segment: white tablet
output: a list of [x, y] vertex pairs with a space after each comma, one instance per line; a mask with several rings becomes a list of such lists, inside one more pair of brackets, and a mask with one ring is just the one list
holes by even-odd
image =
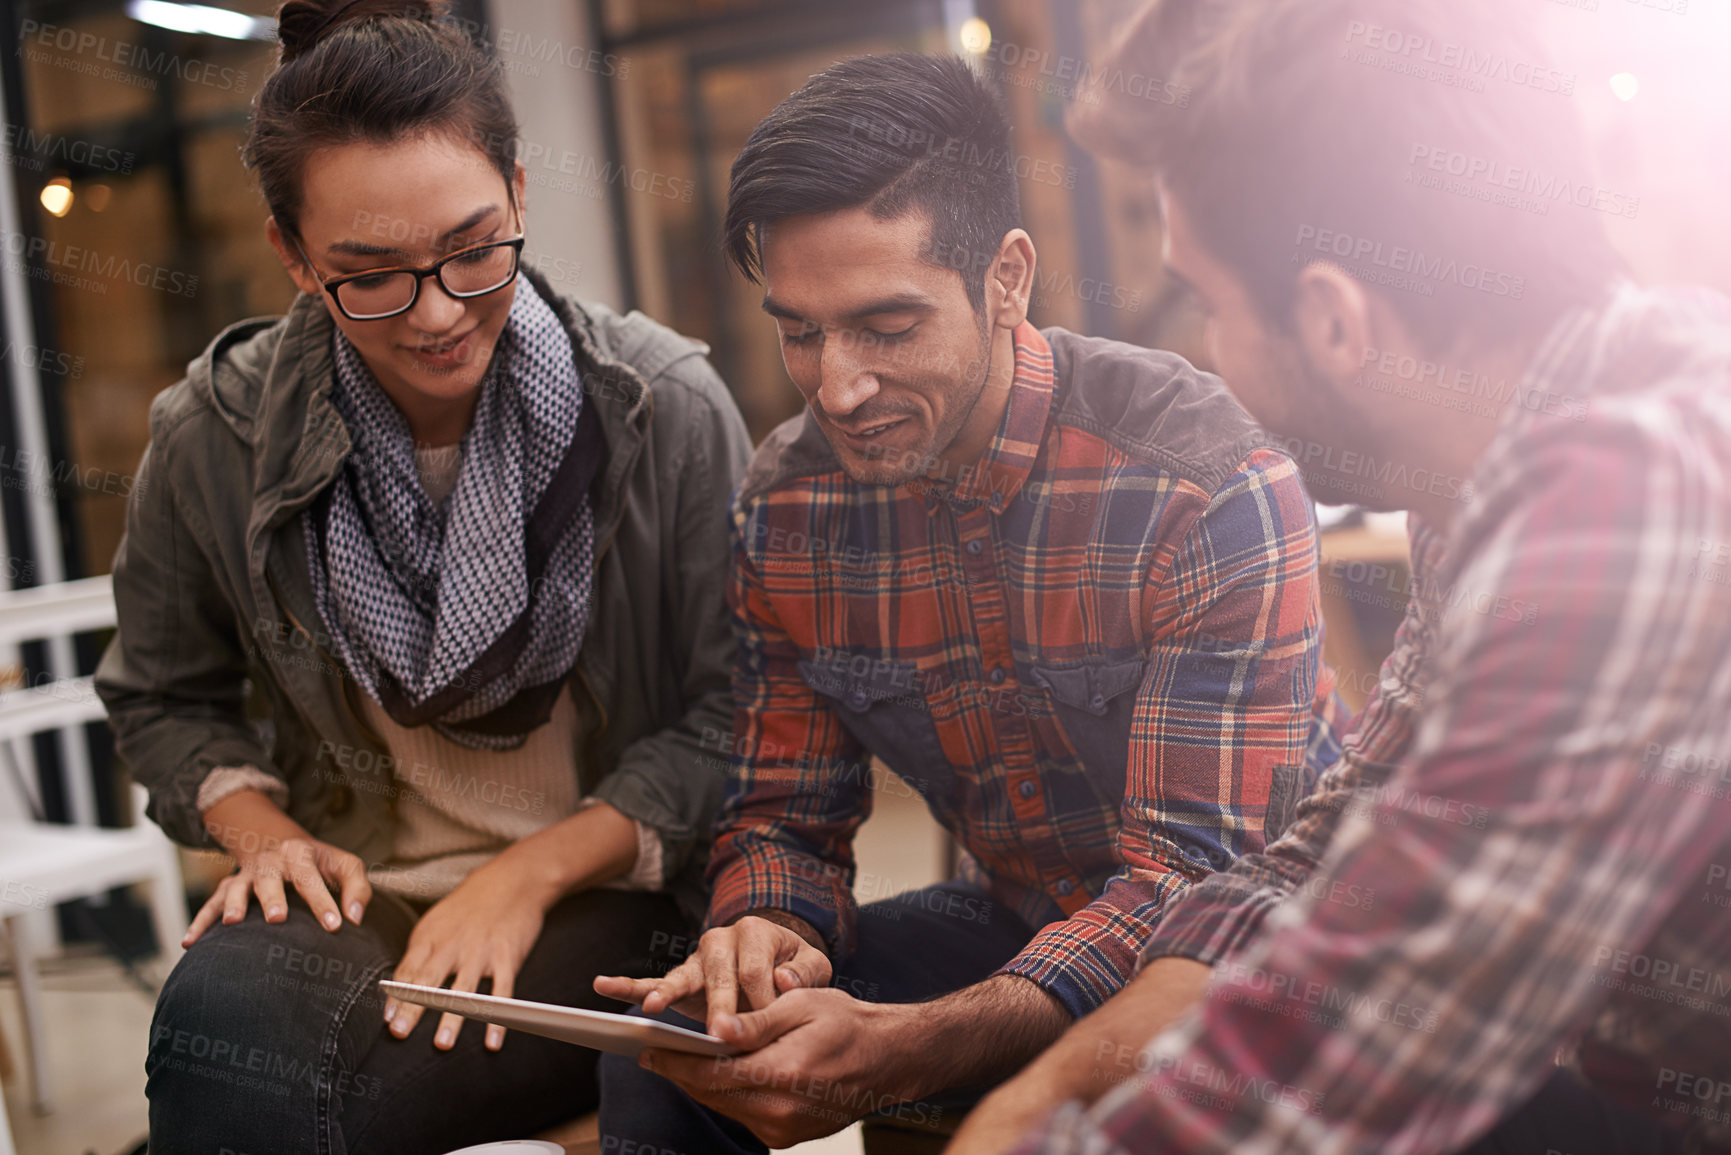
[[395, 999], [602, 1051], [636, 1057], [646, 1046], [708, 1056], [732, 1056], [739, 1050], [717, 1037], [640, 1017], [445, 989], [381, 979], [380, 986]]

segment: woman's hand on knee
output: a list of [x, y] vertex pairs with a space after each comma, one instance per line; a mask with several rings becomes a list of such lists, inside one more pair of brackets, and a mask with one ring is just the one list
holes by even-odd
[[351, 853], [308, 836], [288, 838], [241, 857], [237, 871], [221, 881], [194, 918], [182, 943], [188, 947], [219, 920], [226, 925], [242, 922], [252, 897], [256, 895], [267, 922], [280, 923], [287, 919], [286, 883], [300, 895], [321, 925], [333, 933], [340, 928], [345, 910], [349, 921], [358, 926], [373, 893], [362, 860]]

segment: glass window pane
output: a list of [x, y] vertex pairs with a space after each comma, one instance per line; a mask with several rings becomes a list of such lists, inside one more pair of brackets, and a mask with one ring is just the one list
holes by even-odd
[[[55, 491], [66, 496], [84, 573], [108, 572], [121, 535], [126, 499], [147, 440], [151, 398], [178, 379], [215, 333], [238, 319], [285, 311], [296, 292], [264, 238], [265, 208], [238, 160], [250, 99], [273, 62], [274, 43], [175, 33], [130, 19], [123, 5], [77, 5], [26, 0], [15, 8], [22, 36], [12, 66], [21, 73], [23, 100], [10, 111], [23, 127], [15, 144], [17, 193], [28, 212], [22, 228], [43, 245], [50, 278], [34, 301], [48, 344], [65, 352], [65, 373], [43, 373], [45, 390], [58, 390], [66, 437], [62, 460], [52, 462]], [[54, 216], [39, 198], [44, 186], [59, 181], [70, 194]], [[255, 15], [274, 15], [272, 0], [226, 0], [228, 7]]]

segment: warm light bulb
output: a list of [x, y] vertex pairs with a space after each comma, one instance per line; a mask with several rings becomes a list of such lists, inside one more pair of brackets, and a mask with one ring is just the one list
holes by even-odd
[[960, 26], [959, 39], [961, 47], [970, 54], [983, 57], [993, 41], [990, 27], [985, 20], [976, 16], [968, 19]]
[[40, 194], [40, 201], [45, 210], [57, 218], [65, 216], [70, 209], [74, 199], [69, 179], [63, 177], [56, 179], [45, 185]]

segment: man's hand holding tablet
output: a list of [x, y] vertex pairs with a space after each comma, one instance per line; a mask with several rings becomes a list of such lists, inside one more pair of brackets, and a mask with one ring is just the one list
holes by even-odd
[[719, 1060], [649, 1046], [639, 1056], [639, 1065], [671, 1080], [697, 1100], [743, 1123], [773, 1148], [831, 1134], [860, 1113], [858, 1107], [867, 1097], [886, 1106], [917, 1095], [917, 1088], [884, 1085], [884, 1072], [895, 1068], [887, 1042], [898, 1033], [894, 1019], [910, 1011], [907, 1007], [863, 1002], [828, 986], [833, 971], [814, 931], [800, 920], [777, 911], [706, 931], [692, 957], [661, 979], [596, 978], [597, 993], [638, 1004], [650, 1015], [670, 1009], [705, 1022], [710, 1034], [737, 1048], [742, 1057]]
[[833, 976], [830, 961], [817, 944], [821, 939], [802, 919], [772, 911], [765, 917], [746, 915], [730, 926], [713, 928], [703, 935], [694, 954], [662, 978], [644, 979], [598, 976], [593, 989], [604, 996], [638, 1004], [650, 1015], [670, 1010], [705, 1022], [713, 1035], [721, 1019], [743, 1011], [765, 1009], [781, 994], [799, 988], [826, 988]]

